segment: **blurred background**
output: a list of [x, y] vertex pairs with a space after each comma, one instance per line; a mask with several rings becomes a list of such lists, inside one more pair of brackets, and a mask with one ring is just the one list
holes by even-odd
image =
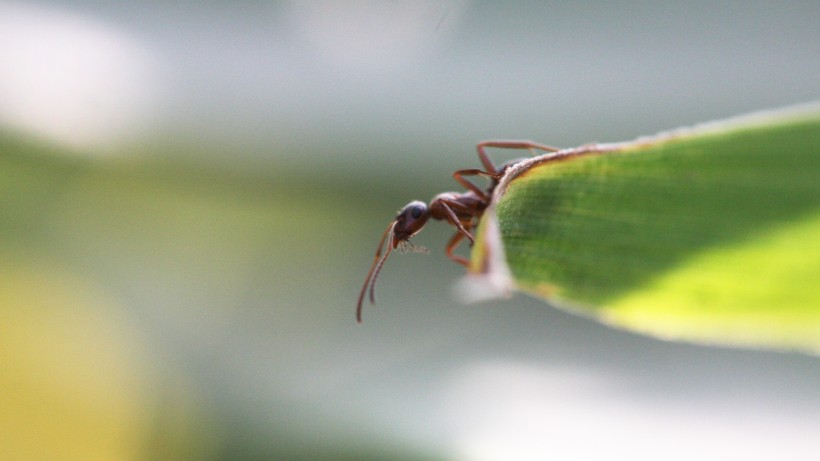
[[451, 288], [464, 271], [443, 256], [448, 227], [436, 222], [414, 240], [431, 254], [396, 256], [387, 263], [378, 286], [379, 305], [365, 308], [363, 326], [354, 322], [355, 301], [382, 231], [402, 204], [456, 188], [451, 171], [478, 166], [474, 143], [487, 138], [522, 138], [567, 147], [594, 141], [621, 141], [671, 128], [820, 98], [820, 2], [481, 1], [178, 1], [0, 1], [0, 460], [289, 459], [516, 460], [566, 459], [820, 459], [820, 364], [814, 356], [668, 343], [604, 327], [520, 295], [508, 301], [460, 305]]

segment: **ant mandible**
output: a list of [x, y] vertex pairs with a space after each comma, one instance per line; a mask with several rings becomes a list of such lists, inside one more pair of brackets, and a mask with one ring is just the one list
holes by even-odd
[[[479, 158], [485, 170], [475, 169], [459, 170], [453, 173], [453, 179], [466, 188], [467, 192], [444, 192], [434, 197], [429, 206], [420, 201], [412, 201], [401, 209], [396, 217], [388, 226], [381, 238], [374, 259], [361, 290], [358, 300], [356, 314], [357, 322], [361, 323], [362, 304], [369, 286], [369, 296], [371, 303], [375, 303], [375, 284], [380, 271], [392, 251], [397, 248], [406, 249], [417, 249], [410, 244], [409, 239], [420, 231], [431, 217], [436, 220], [443, 220], [454, 226], [458, 230], [448, 241], [445, 251], [448, 258], [467, 267], [470, 261], [453, 252], [465, 237], [472, 247], [475, 239], [471, 233], [489, 204], [495, 188], [507, 169], [523, 160], [521, 158], [508, 161], [498, 169], [490, 160], [485, 149], [492, 148], [539, 150], [556, 153], [559, 149], [530, 141], [500, 141], [496, 140], [479, 142], [476, 146]], [[465, 176], [480, 176], [490, 179], [490, 186], [484, 190], [467, 180]]]

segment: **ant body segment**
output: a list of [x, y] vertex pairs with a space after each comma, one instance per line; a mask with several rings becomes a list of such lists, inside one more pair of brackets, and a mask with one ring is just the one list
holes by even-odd
[[[381, 269], [392, 251], [397, 248], [419, 250], [408, 242], [410, 238], [420, 232], [429, 219], [442, 220], [454, 226], [457, 231], [448, 241], [445, 252], [448, 258], [461, 265], [468, 266], [469, 260], [453, 252], [465, 237], [472, 247], [474, 240], [472, 232], [489, 204], [496, 186], [508, 168], [522, 161], [521, 158], [508, 161], [497, 168], [490, 160], [485, 149], [492, 148], [539, 150], [547, 152], [555, 152], [559, 149], [529, 141], [484, 141], [477, 144], [477, 152], [484, 169], [469, 169], [459, 170], [453, 173], [453, 178], [468, 190], [464, 192], [444, 192], [434, 197], [429, 206], [422, 201], [412, 201], [401, 209], [396, 217], [388, 226], [381, 238], [374, 259], [361, 290], [358, 300], [356, 314], [357, 322], [361, 323], [362, 306], [365, 295], [369, 290], [370, 303], [375, 303], [375, 283]], [[467, 176], [480, 176], [490, 179], [489, 187], [483, 190], [465, 178]]]

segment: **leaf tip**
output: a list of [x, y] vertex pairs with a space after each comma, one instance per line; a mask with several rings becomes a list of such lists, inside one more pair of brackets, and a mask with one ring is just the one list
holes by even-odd
[[500, 232], [494, 210], [490, 207], [484, 213], [473, 252], [468, 274], [456, 284], [455, 291], [458, 298], [466, 303], [470, 303], [494, 299], [510, 297], [514, 287], [513, 278], [506, 260]]

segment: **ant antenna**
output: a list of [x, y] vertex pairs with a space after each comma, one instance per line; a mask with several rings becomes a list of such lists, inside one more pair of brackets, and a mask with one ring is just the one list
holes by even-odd
[[[372, 264], [360, 293], [357, 304], [356, 318], [358, 323], [362, 323], [362, 306], [364, 298], [369, 286], [369, 295], [371, 303], [375, 304], [375, 297], [374, 292], [375, 284], [381, 269], [389, 256], [393, 248], [393, 232], [397, 221], [393, 221], [387, 228], [380, 241]], [[387, 240], [386, 250], [382, 257], [382, 250], [386, 241]]]

